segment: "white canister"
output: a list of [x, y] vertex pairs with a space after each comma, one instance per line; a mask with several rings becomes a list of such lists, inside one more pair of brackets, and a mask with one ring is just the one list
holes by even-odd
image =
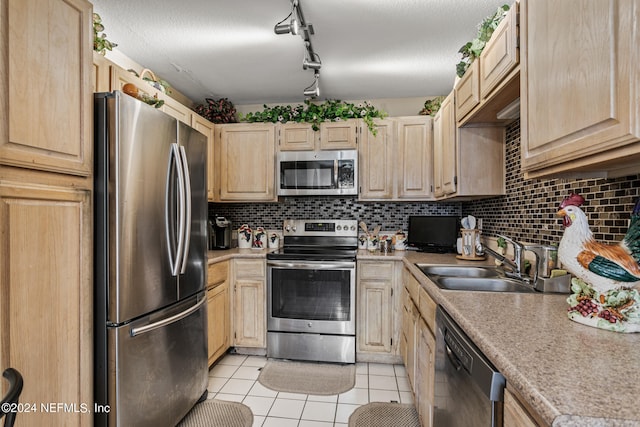
[[368, 238], [367, 249], [372, 252], [378, 250], [379, 237], [377, 236], [369, 235]]
[[243, 224], [238, 230], [238, 248], [251, 248], [253, 243], [253, 234], [251, 228], [247, 224]]
[[269, 235], [268, 242], [268, 248], [273, 249], [279, 248], [279, 237], [277, 233], [272, 233]]
[[405, 233], [399, 232], [401, 233], [396, 233], [393, 237], [393, 241], [394, 241], [393, 245], [395, 250], [406, 250], [406, 237]]
[[267, 247], [267, 235], [263, 227], [257, 227], [254, 233], [253, 238], [253, 244], [252, 248], [255, 249], [263, 249]]

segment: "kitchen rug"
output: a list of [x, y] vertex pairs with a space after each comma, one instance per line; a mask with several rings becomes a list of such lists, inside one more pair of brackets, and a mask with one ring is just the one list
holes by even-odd
[[258, 380], [263, 386], [275, 391], [317, 395], [333, 395], [345, 392], [353, 388], [355, 384], [355, 364], [349, 364], [345, 365], [308, 362], [276, 361], [269, 360], [261, 370]]
[[348, 427], [420, 427], [419, 417], [414, 405], [408, 404], [374, 402], [359, 407], [353, 412], [349, 418]]
[[177, 427], [251, 427], [253, 423], [253, 415], [249, 407], [240, 403], [214, 399], [209, 399], [195, 405], [192, 409], [178, 425]]

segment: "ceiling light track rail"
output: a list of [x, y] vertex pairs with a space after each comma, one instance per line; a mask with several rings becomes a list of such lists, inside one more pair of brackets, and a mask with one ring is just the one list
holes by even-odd
[[305, 20], [303, 12], [300, 4], [300, 0], [291, 0], [292, 8], [290, 14], [275, 25], [274, 30], [275, 34], [286, 34], [299, 35], [303, 39], [306, 53], [304, 57], [302, 66], [304, 70], [310, 69], [314, 71], [314, 82], [308, 87], [304, 89], [303, 93], [306, 97], [315, 98], [319, 96], [319, 79], [320, 75], [319, 71], [322, 65], [320, 57], [313, 49], [311, 41], [311, 36], [315, 34], [313, 25]]

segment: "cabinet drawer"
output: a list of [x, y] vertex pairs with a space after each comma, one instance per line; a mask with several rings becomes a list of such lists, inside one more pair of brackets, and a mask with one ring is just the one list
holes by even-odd
[[435, 321], [436, 305], [432, 298], [428, 294], [424, 288], [420, 287], [419, 292], [419, 310], [422, 317], [424, 318], [427, 325], [431, 331], [435, 334]]
[[208, 277], [207, 282], [209, 286], [219, 284], [227, 280], [228, 276], [228, 268], [229, 264], [228, 261], [226, 261], [213, 264], [208, 265]]
[[361, 279], [393, 279], [393, 272], [394, 262], [361, 262], [359, 265], [359, 274]]
[[260, 259], [235, 259], [235, 274], [236, 278], [243, 277], [258, 277], [265, 278], [265, 264], [264, 260]]

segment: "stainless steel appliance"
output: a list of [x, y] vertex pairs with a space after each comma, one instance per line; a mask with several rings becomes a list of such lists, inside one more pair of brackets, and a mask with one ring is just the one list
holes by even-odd
[[488, 360], [455, 322], [442, 308], [438, 307], [436, 313], [436, 357], [434, 413], [433, 425], [442, 426], [479, 427], [502, 426], [502, 410], [505, 379]]
[[276, 180], [278, 195], [285, 196], [318, 195], [356, 195], [358, 191], [358, 183], [357, 150], [335, 150], [333, 151], [286, 151], [278, 153]]
[[202, 134], [142, 102], [117, 91], [95, 95], [95, 264], [94, 335], [95, 403], [110, 408], [109, 412], [95, 413], [96, 426], [175, 426], [206, 392], [208, 377], [206, 327], [207, 316], [205, 291], [207, 258], [206, 138]]
[[355, 363], [355, 345], [357, 220], [285, 220], [283, 228], [283, 248], [267, 254], [267, 357], [346, 363]]
[[215, 250], [222, 249], [229, 249], [231, 241], [231, 222], [224, 217], [220, 216], [215, 216], [209, 220], [210, 225], [209, 236], [209, 249]]

